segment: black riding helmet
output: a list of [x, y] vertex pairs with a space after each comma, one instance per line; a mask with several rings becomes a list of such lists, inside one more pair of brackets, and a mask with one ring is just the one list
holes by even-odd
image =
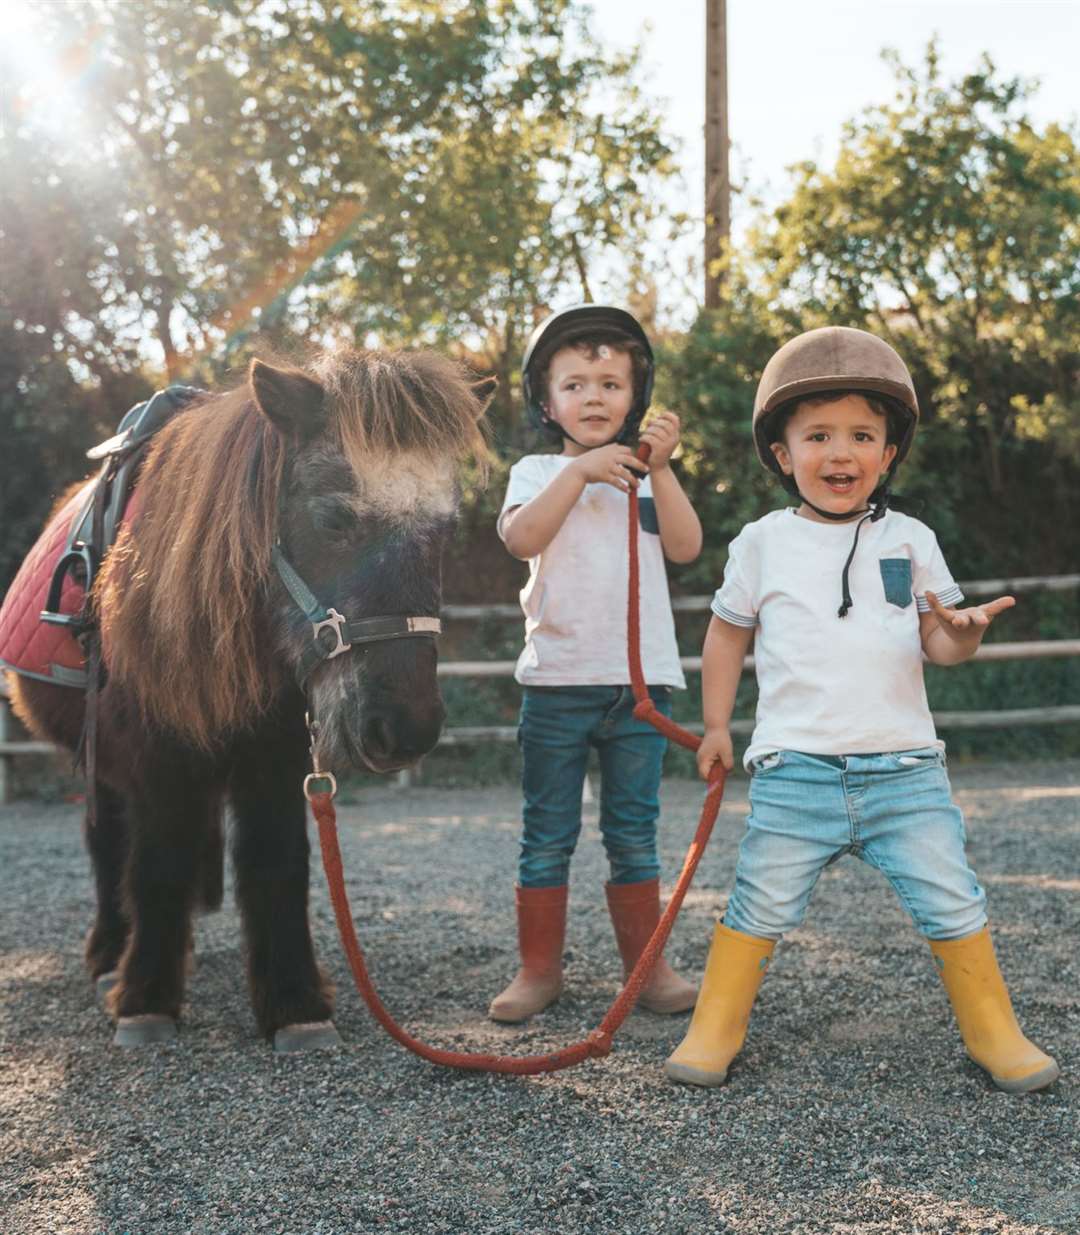
[[635, 398], [621, 431], [613, 440], [620, 443], [627, 442], [633, 438], [651, 401], [654, 377], [653, 350], [644, 329], [632, 314], [618, 307], [596, 304], [578, 304], [551, 314], [534, 329], [525, 348], [522, 363], [522, 390], [528, 417], [534, 428], [556, 440], [561, 440], [565, 435], [561, 427], [549, 417], [542, 403], [547, 393], [541, 388], [540, 375], [556, 351], [585, 339], [601, 336], [615, 343], [623, 342], [639, 344], [648, 363], [640, 388], [635, 374]]

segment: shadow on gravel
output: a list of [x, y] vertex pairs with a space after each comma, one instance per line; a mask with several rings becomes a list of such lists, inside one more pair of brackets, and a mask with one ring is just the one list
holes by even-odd
[[[965, 1058], [927, 951], [879, 875], [848, 859], [823, 875], [806, 924], [780, 945], [729, 1085], [711, 1092], [668, 1085], [659, 1066], [685, 1030], [686, 1019], [634, 1014], [607, 1060], [549, 1077], [519, 1080], [438, 1071], [400, 1049], [377, 1028], [354, 992], [336, 937], [320, 870], [313, 871], [312, 914], [320, 955], [338, 983], [341, 1050], [277, 1059], [255, 1035], [232, 906], [196, 924], [196, 962], [179, 1041], [159, 1048], [117, 1052], [81, 967], [81, 936], [90, 915], [90, 888], [75, 809], [16, 806], [0, 810], [0, 1222], [2, 1234], [350, 1235], [381, 1231], [545, 1235], [664, 1233], [1074, 1235], [1080, 1230], [1080, 1130], [1076, 1084], [1080, 986], [1075, 941], [1080, 918], [1080, 764], [960, 769], [952, 779], [968, 821], [974, 865], [988, 890], [999, 955], [1026, 1031], [1059, 1058], [1064, 1077], [1049, 1092], [1026, 1099], [999, 1094]], [[603, 901], [604, 866], [593, 816], [589, 816], [573, 870], [565, 998], [522, 1030], [487, 1023], [482, 1010], [515, 966], [512, 911], [518, 804], [514, 790], [394, 790], [377, 786], [340, 812], [342, 847], [357, 926], [380, 992], [403, 1024], [443, 1046], [525, 1054], [577, 1040], [599, 1021], [618, 988], [618, 964]], [[735, 781], [668, 953], [680, 969], [698, 974], [730, 881], [745, 805], [745, 781]], [[697, 784], [666, 784], [662, 841], [669, 886], [695, 826], [701, 797]]]

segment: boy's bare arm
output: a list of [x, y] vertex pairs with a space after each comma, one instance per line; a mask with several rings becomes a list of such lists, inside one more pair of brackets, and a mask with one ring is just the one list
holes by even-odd
[[973, 656], [990, 624], [998, 614], [1015, 605], [1015, 598], [1007, 596], [968, 609], [956, 609], [943, 606], [933, 592], [926, 592], [927, 599], [931, 606], [931, 612], [920, 614], [920, 635], [923, 651], [932, 663], [944, 666], [959, 663]]
[[647, 471], [646, 466], [639, 461], [629, 447], [614, 444], [587, 452], [565, 468], [538, 494], [528, 502], [511, 510], [503, 521], [504, 541], [509, 551], [518, 559], [527, 560], [543, 552], [558, 532], [588, 483], [607, 483], [625, 492], [639, 483], [637, 474]]
[[584, 489], [584, 480], [571, 468], [565, 468], [543, 490], [527, 503], [511, 510], [504, 520], [504, 539], [507, 549], [517, 558], [526, 560], [542, 552], [555, 536]]
[[650, 445], [649, 469], [663, 552], [668, 559], [677, 563], [686, 563], [698, 558], [702, 544], [702, 530], [699, 520], [670, 464], [671, 455], [678, 445], [681, 425], [678, 416], [672, 412], [665, 412], [651, 418], [641, 435], [641, 441]]
[[707, 779], [713, 764], [718, 758], [728, 771], [735, 765], [729, 725], [744, 661], [753, 638], [755, 628], [737, 626], [714, 616], [707, 631], [702, 656], [702, 683], [704, 736], [697, 754], [698, 770], [703, 779]]
[[659, 527], [661, 543], [665, 556], [674, 563], [689, 563], [697, 558], [702, 548], [702, 531], [700, 522], [676, 475], [668, 464], [658, 467], [650, 466], [650, 476]]

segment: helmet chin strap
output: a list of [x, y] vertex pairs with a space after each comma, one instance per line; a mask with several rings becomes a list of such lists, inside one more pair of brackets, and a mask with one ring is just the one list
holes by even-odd
[[835, 522], [845, 522], [853, 519], [857, 516], [871, 513], [870, 506], [856, 511], [850, 511], [842, 513], [831, 512], [817, 506], [804, 496], [796, 489], [795, 494], [802, 502], [822, 518]]
[[579, 446], [583, 450], [593, 449], [590, 447], [586, 446], [575, 438], [564, 428], [557, 422], [548, 417], [548, 423], [554, 424], [559, 430], [564, 440], [568, 440]]
[[861, 530], [866, 522], [877, 522], [887, 514], [891, 497], [890, 486], [893, 471], [891, 467], [885, 478], [874, 491], [869, 500], [869, 505], [861, 510], [848, 512], [842, 514], [823, 510], [808, 500], [795, 488], [795, 494], [800, 500], [821, 517], [834, 522], [846, 522], [858, 516], [853, 542], [842, 572], [842, 602], [838, 610], [838, 618], [845, 618], [853, 605], [849, 584], [849, 572], [857, 547]]
[[583, 450], [599, 449], [603, 446], [609, 445], [619, 440], [625, 428], [625, 423], [612, 438], [607, 441], [596, 446], [589, 446], [582, 443], [572, 436], [561, 423], [556, 420], [549, 415], [545, 415], [544, 419], [546, 423], [555, 427], [561, 434], [564, 439], [567, 439], [577, 445]]

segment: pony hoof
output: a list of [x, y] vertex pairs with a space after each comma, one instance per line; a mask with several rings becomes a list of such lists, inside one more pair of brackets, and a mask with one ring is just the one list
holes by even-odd
[[105, 973], [99, 974], [95, 980], [96, 993], [99, 1001], [103, 1002], [111, 990], [118, 984], [120, 976], [119, 971], [114, 969]]
[[273, 1045], [275, 1053], [290, 1053], [327, 1048], [341, 1045], [341, 1039], [331, 1020], [322, 1022], [302, 1023], [287, 1025], [276, 1031]]
[[172, 1040], [177, 1037], [177, 1028], [175, 1020], [171, 1017], [163, 1014], [145, 1014], [119, 1018], [112, 1044], [121, 1047], [132, 1047], [159, 1043]]

